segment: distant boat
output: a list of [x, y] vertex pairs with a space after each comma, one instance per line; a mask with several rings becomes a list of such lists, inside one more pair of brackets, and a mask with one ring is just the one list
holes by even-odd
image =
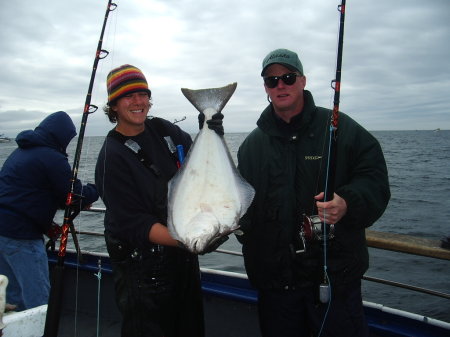
[[5, 134], [0, 134], [0, 143], [4, 143], [12, 141], [11, 140], [11, 139], [5, 136], [3, 135]]
[[434, 130], [434, 132], [438, 132], [442, 130], [439, 128], [438, 128]]

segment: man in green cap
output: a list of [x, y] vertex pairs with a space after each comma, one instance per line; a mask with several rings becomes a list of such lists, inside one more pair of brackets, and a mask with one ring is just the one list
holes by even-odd
[[371, 226], [383, 213], [390, 198], [390, 193], [386, 163], [379, 143], [370, 133], [345, 114], [339, 112], [339, 131], [337, 143], [335, 180], [333, 197], [324, 201], [328, 164], [328, 141], [332, 111], [315, 105], [312, 94], [305, 89], [306, 79], [300, 59], [295, 52], [285, 49], [278, 49], [269, 53], [263, 60], [261, 73], [269, 103], [257, 122], [257, 128], [250, 133], [238, 150], [239, 173], [255, 188], [256, 194], [253, 203], [240, 222], [242, 232], [237, 239], [242, 243], [246, 270], [251, 282], [258, 290], [258, 304], [260, 327], [263, 337], [336, 336], [368, 336], [368, 330], [364, 315], [361, 292], [361, 278], [368, 267], [368, 252], [365, 239], [365, 228]]

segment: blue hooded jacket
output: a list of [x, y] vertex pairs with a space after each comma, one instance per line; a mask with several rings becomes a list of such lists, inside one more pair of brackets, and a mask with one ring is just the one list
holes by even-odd
[[[18, 146], [10, 155], [5, 162], [0, 172], [0, 235], [16, 239], [39, 239], [48, 231], [58, 208], [63, 208], [71, 185], [72, 172], [67, 158], [66, 149], [71, 140], [76, 136], [76, 130], [74, 124], [67, 113], [60, 111], [47, 116], [34, 130], [28, 130], [20, 132], [16, 139]], [[98, 194], [94, 184], [82, 185], [78, 178], [74, 185], [74, 193], [83, 195], [82, 208], [98, 200]]]

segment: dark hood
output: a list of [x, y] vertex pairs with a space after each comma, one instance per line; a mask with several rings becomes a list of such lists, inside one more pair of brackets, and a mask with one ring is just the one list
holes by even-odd
[[76, 129], [74, 124], [69, 115], [63, 111], [59, 111], [49, 115], [33, 130], [26, 130], [19, 133], [16, 138], [16, 142], [20, 148], [27, 148], [37, 146], [45, 146], [54, 148], [63, 153], [66, 154], [66, 149], [71, 140], [76, 136]]

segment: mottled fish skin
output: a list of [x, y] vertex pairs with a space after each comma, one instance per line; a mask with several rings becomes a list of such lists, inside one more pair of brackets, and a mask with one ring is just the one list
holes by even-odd
[[[232, 159], [223, 137], [219, 136], [205, 125], [198, 134], [181, 168], [169, 183], [168, 204], [168, 227], [171, 235], [193, 253], [202, 253], [212, 241], [222, 236], [229, 234], [238, 228], [238, 221], [246, 212], [254, 197], [254, 189], [240, 175]], [[236, 83], [222, 88], [195, 90], [184, 89], [184, 93], [194, 106], [205, 114], [205, 120], [209, 119], [224, 106], [235, 90]]]

